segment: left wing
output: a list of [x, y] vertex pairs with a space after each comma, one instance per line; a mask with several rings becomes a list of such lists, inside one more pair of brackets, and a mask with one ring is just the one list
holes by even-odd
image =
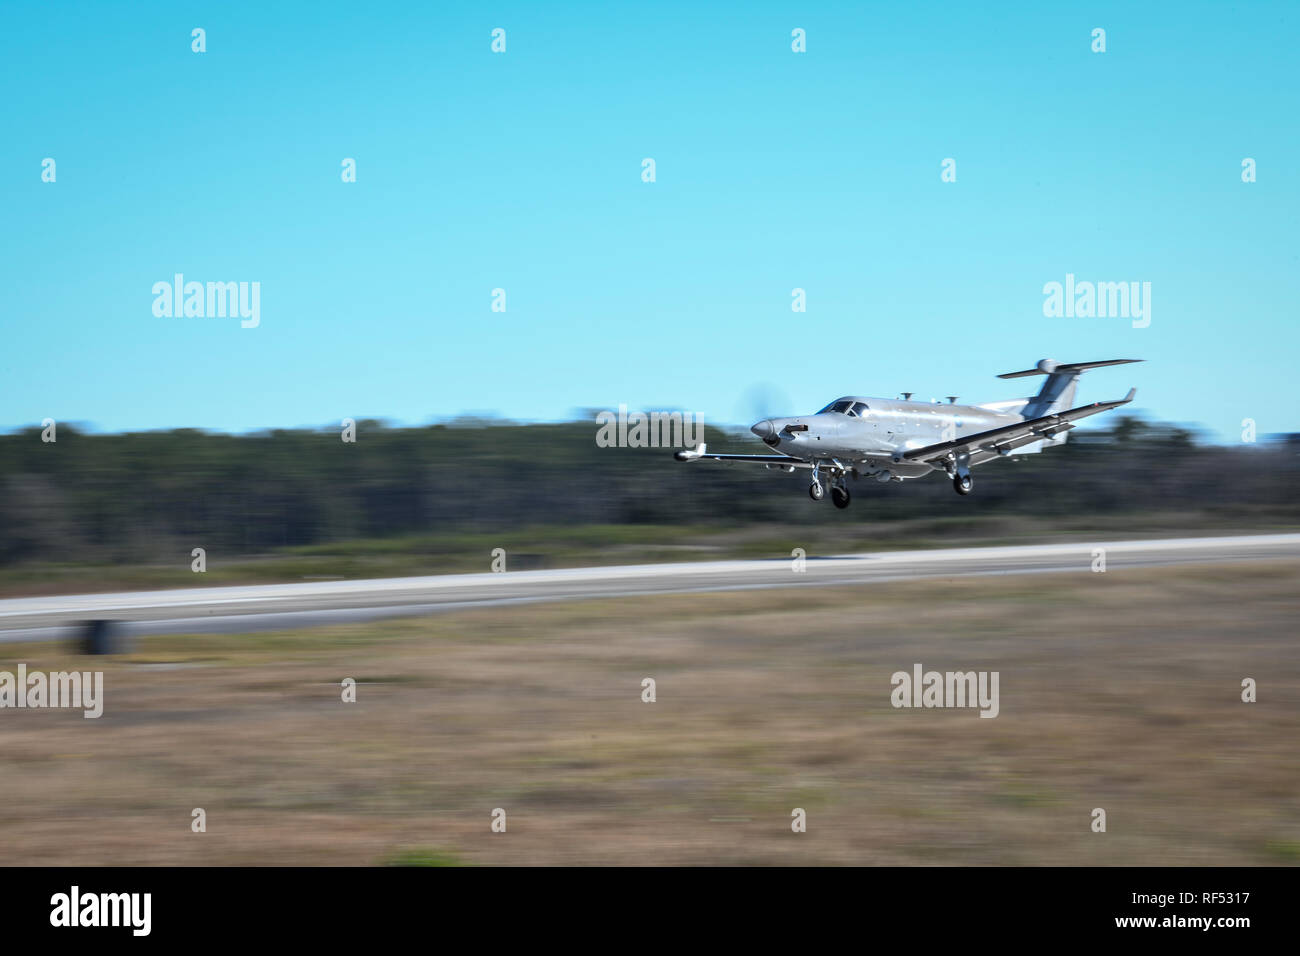
[[1073, 428], [1073, 421], [1132, 402], [1137, 390], [1131, 388], [1125, 399], [1100, 402], [997, 428], [952, 440], [904, 452], [899, 458], [903, 460], [927, 460], [945, 457], [949, 452], [959, 449], [969, 451], [1000, 451], [1004, 448], [1011, 449], [1042, 438], [1050, 438], [1063, 431]]
[[784, 455], [736, 455], [708, 453], [706, 444], [700, 443], [695, 450], [681, 450], [676, 452], [674, 456], [677, 461], [707, 460], [751, 462], [790, 468], [812, 468], [812, 463], [805, 460]]

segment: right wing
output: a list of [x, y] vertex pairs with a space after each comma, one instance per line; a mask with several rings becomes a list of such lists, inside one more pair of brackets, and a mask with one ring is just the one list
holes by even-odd
[[1073, 421], [1128, 404], [1135, 397], [1136, 389], [1131, 389], [1124, 399], [1096, 403], [1008, 425], [902, 453], [899, 457], [904, 460], [921, 460], [940, 459], [952, 451], [963, 448], [972, 453], [976, 451], [999, 451], [1005, 447], [1011, 448], [1043, 438], [1050, 438], [1062, 431], [1073, 428]]
[[677, 461], [709, 460], [760, 463], [771, 466], [777, 466], [785, 468], [812, 468], [812, 463], [805, 460], [784, 455], [735, 455], [708, 453], [706, 444], [700, 443], [695, 450], [681, 450], [676, 452], [674, 456]]

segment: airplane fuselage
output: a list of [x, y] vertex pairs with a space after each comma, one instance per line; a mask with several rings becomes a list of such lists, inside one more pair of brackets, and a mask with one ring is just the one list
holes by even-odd
[[835, 459], [863, 474], [878, 474], [883, 469], [900, 478], [921, 476], [935, 469], [925, 462], [900, 462], [893, 459], [904, 452], [1020, 421], [1020, 415], [977, 406], [847, 396], [832, 403], [828, 409], [850, 402], [849, 412], [825, 410], [814, 415], [771, 419], [756, 424], [750, 429], [770, 447], [793, 458], [816, 461]]

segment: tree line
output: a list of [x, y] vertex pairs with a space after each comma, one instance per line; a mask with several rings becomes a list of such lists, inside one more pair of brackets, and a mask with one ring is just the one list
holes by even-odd
[[[344, 442], [336, 429], [294, 429], [237, 436], [188, 430], [97, 435], [61, 424], [55, 442], [44, 442], [37, 427], [0, 437], [0, 565], [34, 561], [149, 561], [176, 554], [177, 545], [195, 541], [250, 556], [288, 546], [446, 532], [492, 531], [525, 525], [730, 525], [853, 520], [866, 525], [926, 516], [971, 514], [1040, 516], [1172, 512], [1208, 514], [1227, 522], [1287, 524], [1296, 520], [1297, 445], [1283, 441], [1225, 446], [1202, 442], [1188, 429], [1126, 417], [1107, 428], [1074, 433], [1065, 446], [977, 468], [975, 495], [959, 499], [941, 476], [901, 483], [854, 482], [854, 505], [845, 513], [806, 498], [807, 473], [791, 475], [747, 465], [674, 462], [670, 449], [598, 448], [594, 420], [544, 425], [466, 419], [424, 427], [397, 428], [375, 421], [357, 422], [354, 442]], [[708, 428], [705, 436], [713, 450], [758, 450], [751, 436]]]

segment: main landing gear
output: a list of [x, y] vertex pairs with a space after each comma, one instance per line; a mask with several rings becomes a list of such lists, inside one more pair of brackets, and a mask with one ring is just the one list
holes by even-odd
[[[844, 474], [832, 471], [832, 476], [830, 482], [831, 500], [838, 509], [848, 508], [850, 501], [850, 494], [847, 487]], [[809, 489], [809, 495], [815, 501], [821, 501], [825, 494], [825, 489], [820, 479], [819, 469], [815, 469], [813, 473], [813, 479]]]
[[969, 495], [973, 489], [973, 479], [970, 472], [970, 457], [968, 452], [964, 450], [956, 453], [950, 453], [944, 458], [943, 466], [953, 483], [954, 490], [960, 495]]

